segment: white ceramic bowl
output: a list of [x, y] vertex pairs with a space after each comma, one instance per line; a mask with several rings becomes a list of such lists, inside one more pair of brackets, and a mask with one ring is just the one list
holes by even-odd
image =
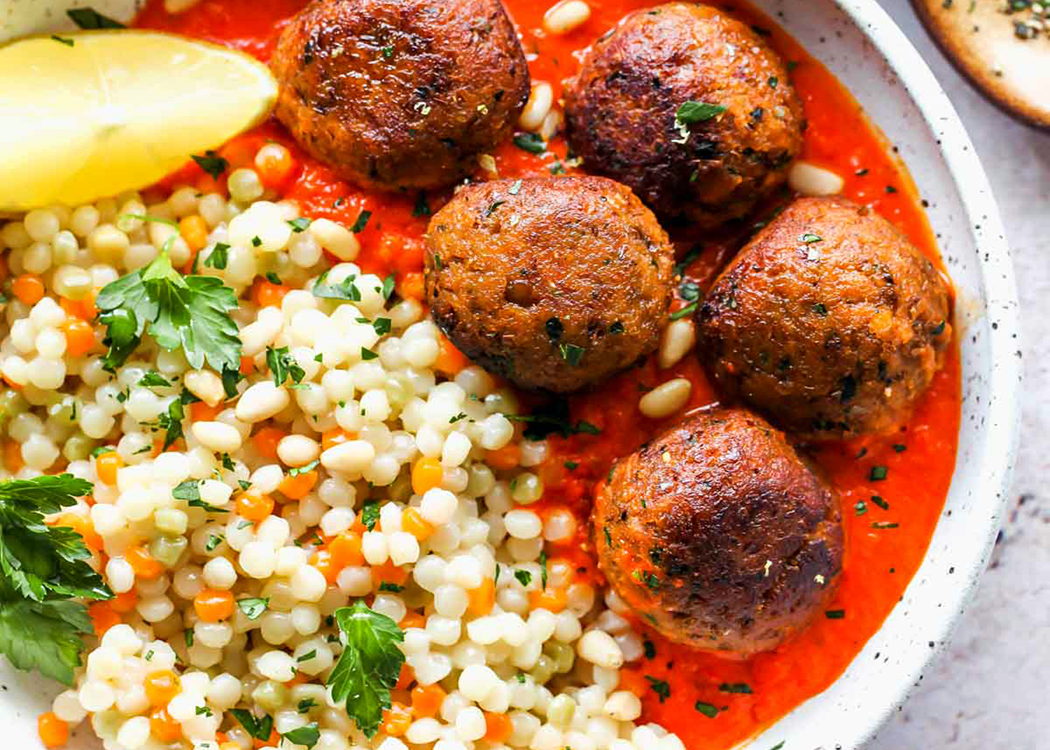
[[[832, 688], [801, 706], [746, 746], [755, 750], [768, 750], [783, 741], [785, 750], [850, 749], [860, 747], [905, 698], [929, 662], [944, 645], [979, 581], [997, 532], [1016, 450], [1019, 418], [1020, 355], [1018, 305], [1009, 254], [998, 211], [985, 174], [956, 112], [919, 54], [875, 0], [757, 0], [760, 5], [842, 80], [898, 149], [930, 206], [929, 216], [957, 291], [956, 324], [962, 344], [963, 409], [958, 457], [947, 504], [923, 564], [890, 617]], [[34, 720], [56, 688], [41, 678], [14, 672], [0, 659], [0, 725], [6, 727], [7, 743], [20, 750], [39, 747]], [[69, 746], [74, 750], [98, 747], [84, 726]], [[59, 11], [82, 2], [49, 0]], [[12, 0], [38, 7], [45, 0]], [[39, 25], [19, 31], [44, 31]]]

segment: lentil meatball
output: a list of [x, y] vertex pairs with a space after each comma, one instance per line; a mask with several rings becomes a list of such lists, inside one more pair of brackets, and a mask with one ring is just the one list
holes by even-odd
[[933, 264], [887, 221], [869, 209], [840, 198], [806, 198], [795, 201], [740, 252], [711, 288], [698, 312], [698, 350], [713, 377], [728, 396], [742, 399], [767, 414], [779, 427], [809, 439], [837, 439], [888, 431], [901, 422], [940, 367], [952, 336], [950, 288]]
[[332, 168], [342, 177], [372, 189], [431, 188], [452, 184], [475, 169], [478, 156], [509, 136], [529, 95], [530, 81], [526, 60], [514, 29], [499, 0], [314, 0], [282, 32], [271, 65], [281, 85], [275, 113], [305, 149]]
[[[784, 63], [755, 31], [719, 10], [703, 5], [671, 3], [628, 14], [619, 26], [593, 44], [576, 79], [566, 88], [565, 101], [570, 143], [587, 168], [627, 184], [661, 216], [683, 216], [708, 227], [746, 215], [761, 200], [787, 181], [787, 166], [801, 152], [804, 116], [801, 102], [790, 80]], [[717, 108], [696, 108], [677, 119], [681, 106], [689, 101]]]
[[434, 321], [465, 355], [525, 388], [567, 393], [601, 381], [654, 351], [668, 318], [674, 249], [653, 215], [628, 188], [602, 177], [551, 177], [534, 179], [493, 181], [464, 188], [431, 219], [426, 239], [426, 293]]
[[792, 448], [781, 433], [753, 413], [737, 409], [713, 409], [691, 416], [616, 464], [608, 481], [599, 487], [593, 511], [594, 536], [601, 569], [619, 596], [669, 639], [698, 648], [744, 656], [771, 649], [805, 626], [829, 601], [837, 585], [844, 549], [839, 497]]

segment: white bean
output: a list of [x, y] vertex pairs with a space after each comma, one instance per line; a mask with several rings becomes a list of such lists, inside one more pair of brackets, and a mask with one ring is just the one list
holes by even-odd
[[651, 391], [641, 398], [639, 402], [639, 409], [644, 416], [654, 419], [659, 419], [670, 415], [682, 408], [687, 402], [691, 394], [692, 383], [684, 378], [677, 378], [661, 385]]
[[789, 186], [794, 190], [808, 196], [826, 196], [840, 194], [844, 187], [844, 179], [839, 175], [826, 169], [804, 161], [798, 161], [791, 167], [788, 177]]
[[588, 20], [591, 14], [590, 6], [581, 0], [563, 0], [553, 6], [543, 15], [543, 26], [546, 31], [552, 34], [566, 34], [574, 30]]
[[658, 364], [661, 369], [667, 369], [678, 363], [694, 346], [696, 342], [696, 333], [695, 324], [690, 317], [673, 321], [667, 326], [663, 333], [658, 354]]
[[277, 387], [270, 379], [255, 384], [248, 388], [241, 397], [236, 408], [236, 418], [242, 422], [253, 423], [268, 419], [284, 409], [290, 402], [289, 393], [282, 387]]
[[550, 110], [553, 100], [553, 89], [546, 81], [533, 82], [529, 98], [519, 119], [519, 124], [525, 131], [535, 131], [539, 129]]
[[233, 453], [241, 448], [242, 438], [240, 432], [234, 427], [221, 422], [194, 422], [191, 428], [194, 437], [203, 445], [209, 449], [216, 452]]

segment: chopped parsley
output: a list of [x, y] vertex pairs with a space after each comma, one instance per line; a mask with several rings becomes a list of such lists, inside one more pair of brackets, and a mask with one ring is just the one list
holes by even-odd
[[301, 745], [311, 749], [316, 745], [320, 737], [320, 732], [317, 723], [312, 723], [305, 726], [297, 728], [288, 732], [281, 734], [281, 738], [294, 745]]
[[514, 145], [521, 149], [530, 153], [538, 155], [544, 153], [547, 149], [547, 145], [541, 136], [535, 133], [518, 133], [513, 138]]
[[214, 268], [220, 270], [226, 269], [228, 262], [228, 251], [230, 247], [227, 243], [218, 242], [214, 247], [212, 251], [204, 261], [204, 266]]
[[664, 703], [671, 695], [671, 687], [667, 681], [657, 679], [648, 675], [645, 675], [645, 679], [649, 682], [651, 689], [656, 693], [659, 698], [660, 703]]
[[365, 503], [362, 509], [362, 523], [370, 532], [374, 529], [379, 519], [380, 512], [378, 503], [374, 501], [370, 501]]
[[514, 576], [524, 588], [530, 585], [532, 580], [532, 573], [526, 570], [515, 570]]
[[248, 598], [237, 600], [238, 607], [247, 618], [251, 621], [258, 619], [267, 609], [269, 604], [269, 598], [254, 597], [256, 598]]
[[579, 366], [586, 351], [583, 347], [569, 343], [563, 343], [558, 346], [561, 357], [571, 366]]
[[693, 313], [697, 308], [700, 302], [696, 301], [670, 315], [668, 319], [675, 321], [686, 317]]
[[414, 217], [427, 217], [431, 215], [431, 210], [425, 192], [420, 191], [417, 196], [412, 215]]
[[205, 172], [210, 175], [213, 179], [218, 180], [221, 176], [229, 167], [228, 161], [212, 150], [207, 150], [203, 156], [193, 155], [191, 157], [194, 162]]
[[290, 377], [296, 385], [302, 381], [306, 373], [294, 357], [289, 352], [288, 346], [277, 349], [267, 346], [266, 353], [266, 363], [273, 377], [274, 382], [277, 387], [283, 385]]
[[273, 729], [273, 719], [269, 714], [257, 719], [248, 709], [229, 709], [229, 712], [241, 725], [250, 736], [262, 742], [268, 742], [271, 736]]
[[367, 226], [373, 212], [366, 210], [362, 210], [349, 230], [355, 234], [362, 233]]
[[694, 705], [695, 710], [709, 718], [715, 718], [720, 710], [717, 707], [709, 703], [697, 701]]
[[355, 284], [356, 276], [352, 275], [346, 277], [343, 281], [333, 284], [327, 282], [329, 272], [325, 271], [318, 279], [312, 289], [312, 294], [316, 297], [323, 299], [329, 299], [353, 301], [361, 301], [362, 297], [360, 291]]
[[73, 8], [66, 11], [67, 16], [81, 29], [89, 30], [106, 29], [122, 29], [127, 27], [125, 25], [96, 11], [93, 8], [88, 7], [84, 8]]
[[149, 370], [137, 383], [137, 385], [145, 387], [171, 387], [172, 384], [166, 379], [155, 371]]
[[827, 619], [845, 619], [845, 610], [841, 609], [836, 610], [828, 610], [824, 613]]
[[311, 222], [310, 218], [300, 217], [287, 222], [295, 233], [301, 233], [307, 229], [310, 226]]
[[871, 468], [869, 475], [869, 479], [872, 481], [882, 481], [886, 479], [888, 474], [888, 468], [883, 465], [876, 465]]
[[753, 690], [748, 683], [723, 683], [719, 685], [719, 689], [721, 692], [733, 694], [753, 694]]

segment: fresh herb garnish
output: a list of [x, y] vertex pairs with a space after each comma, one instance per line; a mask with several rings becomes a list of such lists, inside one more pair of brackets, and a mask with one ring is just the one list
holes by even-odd
[[699, 304], [698, 300], [670, 315], [668, 319], [675, 321], [686, 317], [693, 313], [697, 308]]
[[651, 689], [656, 693], [659, 698], [660, 703], [664, 703], [671, 695], [671, 687], [667, 681], [657, 679], [645, 674], [645, 678], [650, 684]]
[[888, 474], [888, 467], [881, 465], [876, 465], [871, 468], [869, 475], [869, 479], [872, 481], [882, 481], [886, 479]]
[[697, 701], [694, 705], [695, 710], [709, 718], [715, 718], [719, 711], [717, 707], [709, 703]]
[[228, 244], [220, 242], [216, 243], [212, 251], [204, 261], [204, 266], [214, 268], [220, 270], [226, 269], [228, 262], [228, 251], [230, 247]]
[[217, 181], [221, 176], [229, 167], [228, 161], [212, 150], [207, 150], [203, 156], [193, 155], [191, 157], [194, 162], [204, 171]]
[[584, 347], [569, 343], [561, 343], [558, 348], [561, 357], [571, 366], [579, 366], [586, 351]]
[[113, 19], [99, 13], [92, 8], [87, 7], [85, 8], [73, 8], [66, 11], [67, 16], [81, 29], [89, 30], [106, 29], [122, 29], [127, 27], [125, 25]]
[[840, 609], [838, 610], [828, 610], [824, 613], [827, 619], [845, 619], [845, 610]]
[[719, 685], [719, 691], [732, 694], [753, 694], [753, 690], [748, 683], [723, 683]]
[[137, 382], [137, 386], [150, 387], [171, 387], [171, 383], [157, 372], [150, 370]]
[[384, 710], [391, 708], [390, 690], [397, 684], [405, 657], [398, 645], [404, 640], [404, 634], [392, 619], [372, 610], [359, 600], [351, 607], [339, 608], [334, 614], [345, 643], [345, 647], [327, 681], [334, 701], [345, 702], [347, 712], [360, 731], [370, 738], [377, 733]]
[[532, 580], [532, 573], [526, 570], [515, 570], [514, 576], [524, 588], [530, 585]]
[[320, 737], [320, 732], [316, 723], [312, 723], [282, 734], [281, 737], [288, 742], [294, 745], [301, 745], [311, 749], [316, 745]]
[[164, 349], [173, 350], [181, 346], [191, 367], [200, 370], [206, 362], [215, 370], [239, 369], [241, 352], [239, 329], [228, 313], [238, 306], [237, 295], [218, 278], [205, 276], [182, 276], [173, 269], [166, 248], [147, 266], [109, 284], [101, 290], [96, 301], [100, 322], [107, 326], [107, 336], [104, 342], [110, 349], [103, 358], [104, 368], [111, 371], [122, 365], [139, 344], [148, 324], [150, 336]]
[[75, 44], [74, 40], [69, 38], [65, 38], [55, 35], [51, 35], [51, 39], [64, 45], [72, 48]]
[[330, 299], [354, 301], [362, 301], [360, 290], [355, 285], [356, 276], [350, 275], [337, 284], [331, 284], [327, 282], [328, 273], [327, 271], [318, 278], [312, 289], [312, 294], [316, 297], [324, 299]]
[[367, 210], [362, 210], [359, 214], [353, 225], [351, 226], [350, 231], [355, 234], [361, 233], [366, 227], [372, 215], [372, 212]]
[[379, 503], [374, 501], [370, 501], [365, 503], [362, 509], [362, 523], [370, 532], [374, 529], [380, 517]]
[[269, 603], [269, 598], [247, 598], [238, 600], [237, 605], [242, 612], [249, 620], [253, 621], [257, 619], [267, 610]]
[[269, 742], [273, 729], [273, 718], [268, 714], [258, 719], [247, 709], [229, 709], [229, 712], [241, 725], [250, 736], [262, 742]]
[[508, 420], [522, 422], [528, 425], [523, 433], [525, 438], [532, 440], [541, 440], [553, 433], [558, 433], [564, 437], [568, 437], [575, 434], [584, 434], [597, 435], [601, 433], [600, 429], [591, 423], [581, 420], [574, 423], [571, 419], [568, 403], [564, 398], [556, 398], [534, 409], [530, 415], [504, 415]]
[[301, 233], [307, 229], [310, 226], [311, 222], [310, 218], [300, 217], [287, 222], [295, 233]]
[[546, 143], [541, 136], [535, 133], [518, 133], [513, 138], [514, 145], [523, 150], [533, 154], [543, 154], [547, 149]]
[[85, 605], [72, 599], [108, 600], [114, 596], [103, 580], [88, 564], [91, 554], [80, 535], [66, 526], [47, 526], [44, 517], [77, 504], [76, 498], [91, 494], [92, 484], [68, 474], [0, 482], [0, 651], [20, 670], [35, 670], [67, 685], [73, 685], [75, 669], [81, 666], [84, 646], [80, 636], [95, 633]]
[[290, 377], [294, 383], [300, 383], [305, 376], [305, 372], [286, 346], [278, 349], [267, 347], [266, 352], [266, 361], [268, 368], [271, 372], [275, 385], [279, 388]]

